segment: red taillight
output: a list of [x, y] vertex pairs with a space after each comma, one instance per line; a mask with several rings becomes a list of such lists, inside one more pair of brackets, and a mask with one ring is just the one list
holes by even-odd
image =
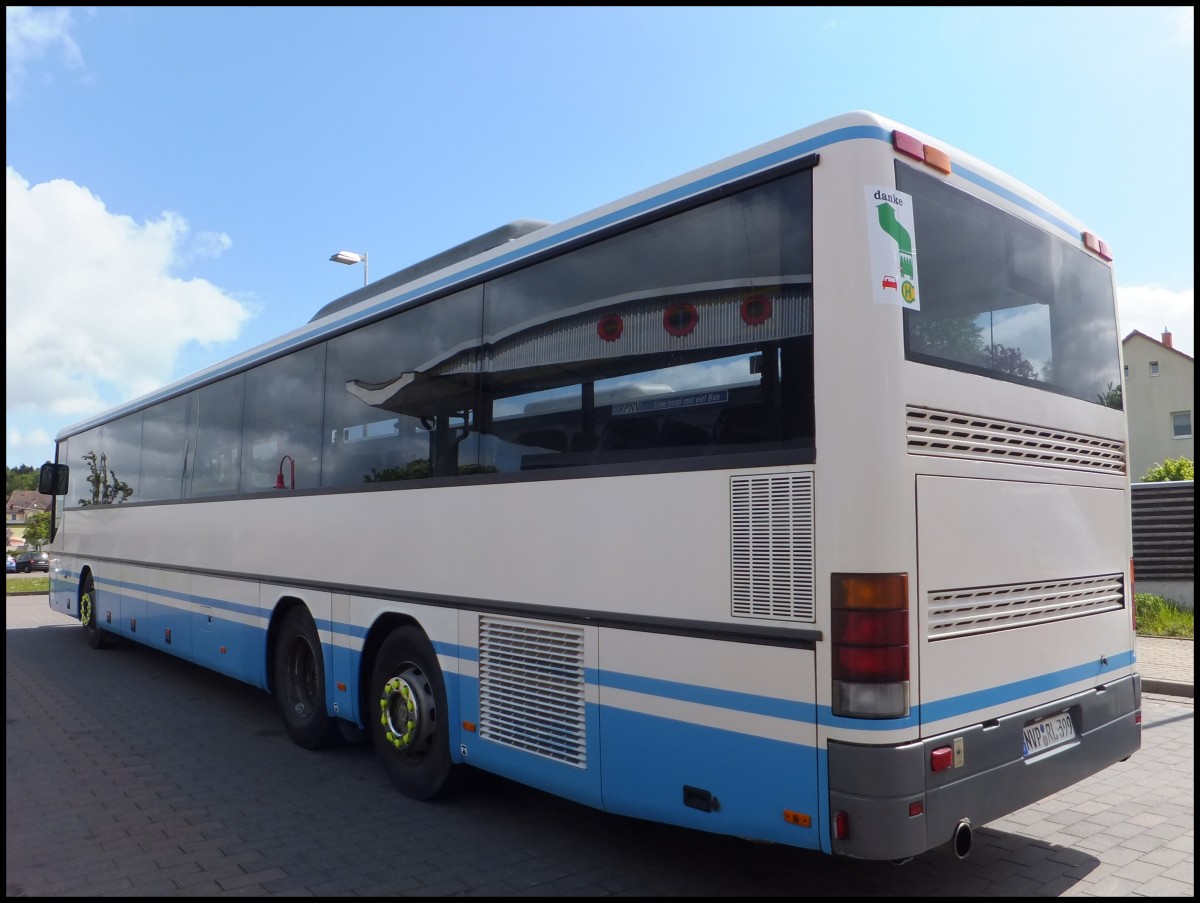
[[832, 630], [836, 643], [859, 646], [906, 646], [908, 642], [908, 619], [906, 611], [881, 611], [861, 612], [842, 609], [835, 609], [832, 613]]
[[931, 771], [936, 773], [949, 768], [953, 765], [953, 751], [952, 747], [941, 747], [931, 751], [930, 758], [930, 763]]
[[871, 683], [899, 682], [908, 680], [908, 647], [846, 647], [835, 647], [832, 678], [837, 681], [851, 681]]
[[832, 711], [836, 715], [873, 718], [903, 717], [909, 713], [908, 690], [910, 671], [908, 588], [907, 574], [833, 574], [831, 580], [831, 665], [833, 685]]
[[835, 839], [847, 839], [849, 836], [849, 817], [847, 812], [843, 811], [839, 811], [835, 813], [833, 823], [833, 833]]

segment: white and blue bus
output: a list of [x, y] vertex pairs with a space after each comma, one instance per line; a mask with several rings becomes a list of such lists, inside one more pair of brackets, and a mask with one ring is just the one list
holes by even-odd
[[78, 618], [92, 647], [114, 636], [146, 644], [272, 692], [291, 739], [305, 748], [370, 737], [393, 784], [413, 799], [435, 798], [466, 768], [483, 769], [611, 813], [866, 859], [904, 859], [945, 844], [966, 856], [974, 829], [1127, 758], [1141, 746], [1140, 678], [1136, 670], [1125, 416], [1114, 399], [1123, 380], [1110, 248], [1046, 198], [959, 150], [868, 112], [825, 121], [556, 225], [521, 219], [331, 302], [295, 331], [61, 432], [40, 488], [54, 496], [50, 607]]

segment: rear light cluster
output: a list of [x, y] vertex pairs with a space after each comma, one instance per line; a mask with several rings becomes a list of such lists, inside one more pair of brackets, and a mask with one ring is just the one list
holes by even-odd
[[908, 579], [906, 574], [835, 574], [831, 582], [832, 612], [832, 710], [834, 715], [859, 718], [885, 718], [904, 717], [909, 714], [910, 657], [908, 615]]

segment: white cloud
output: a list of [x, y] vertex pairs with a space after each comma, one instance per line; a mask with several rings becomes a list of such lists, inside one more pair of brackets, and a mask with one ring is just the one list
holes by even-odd
[[69, 32], [73, 22], [70, 8], [42, 7], [6, 6], [6, 102], [13, 100], [17, 93], [28, 63], [39, 60], [53, 53], [69, 68], [80, 68], [83, 64], [82, 52]]
[[1173, 345], [1177, 350], [1194, 357], [1194, 289], [1175, 291], [1156, 286], [1118, 286], [1117, 293], [1122, 338], [1135, 330], [1159, 341], [1164, 331], [1171, 331]]
[[[205, 347], [235, 339], [251, 314], [248, 306], [203, 279], [171, 276], [185, 260], [217, 255], [231, 244], [228, 236], [204, 232], [193, 238], [183, 217], [169, 211], [144, 224], [108, 211], [101, 200], [76, 183], [59, 179], [32, 186], [10, 167], [6, 168], [6, 410], [10, 460], [15, 446], [41, 448], [48, 423], [53, 431], [98, 411], [147, 392], [171, 380], [179, 353], [193, 341]], [[30, 452], [38, 461], [46, 459], [47, 451]]]
[[1194, 6], [1178, 8], [1171, 12], [1173, 19], [1174, 30], [1173, 37], [1175, 42], [1190, 47], [1194, 46]]

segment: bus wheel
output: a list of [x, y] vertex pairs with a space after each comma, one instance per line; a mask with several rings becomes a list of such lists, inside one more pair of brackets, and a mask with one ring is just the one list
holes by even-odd
[[89, 574], [84, 580], [81, 590], [79, 602], [80, 621], [85, 630], [87, 644], [95, 650], [105, 646], [107, 637], [105, 631], [99, 627], [95, 588], [93, 579]]
[[274, 665], [274, 692], [286, 730], [295, 744], [307, 749], [317, 749], [331, 744], [338, 734], [336, 719], [329, 717], [326, 707], [325, 674], [320, 638], [311, 616], [303, 606], [295, 606], [284, 618], [276, 646]]
[[385, 640], [374, 662], [371, 684], [373, 715], [368, 714], [373, 742], [391, 781], [405, 795], [418, 800], [432, 799], [449, 787], [454, 766], [450, 757], [446, 693], [434, 650], [425, 635], [413, 625], [397, 627]]

